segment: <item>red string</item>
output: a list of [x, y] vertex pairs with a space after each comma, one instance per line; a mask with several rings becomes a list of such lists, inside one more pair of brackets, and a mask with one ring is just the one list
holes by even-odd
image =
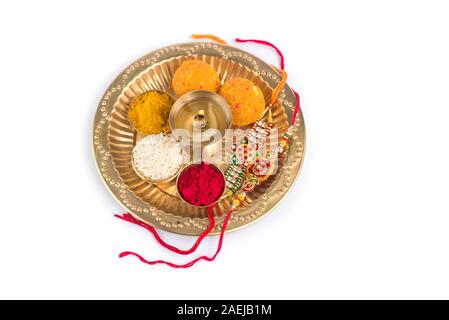
[[300, 109], [300, 97], [298, 93], [294, 90], [293, 91], [296, 98], [296, 106], [293, 115], [292, 119], [292, 123], [290, 124], [294, 125], [297, 117], [297, 115]]
[[242, 39], [236, 38], [235, 41], [240, 43], [247, 42], [252, 42], [260, 44], [269, 46], [276, 50], [280, 58], [280, 68], [283, 69], [284, 69], [284, 57], [280, 49], [279, 49], [273, 44], [267, 41], [262, 40], [250, 39]]
[[[221, 250], [223, 242], [224, 234], [226, 230], [228, 223], [232, 214], [232, 210], [229, 210], [224, 220], [221, 232], [220, 233], [218, 244], [216, 251], [212, 257], [205, 256], [201, 256], [185, 264], [174, 264], [174, 263], [162, 260], [149, 261], [144, 258], [140, 255], [136, 253], [127, 251], [123, 252], [119, 255], [120, 259], [129, 255], [132, 255], [138, 258], [142, 262], [146, 264], [152, 265], [159, 264], [165, 264], [171, 267], [176, 268], [188, 268], [192, 266], [196, 263], [201, 260], [209, 261], [213, 261], [217, 256]], [[213, 220], [213, 215], [212, 218]]]
[[215, 225], [215, 221], [213, 215], [213, 206], [209, 206], [207, 212], [209, 221], [209, 225], [207, 229], [205, 229], [197, 239], [193, 246], [189, 249], [185, 250], [179, 249], [173, 246], [166, 243], [159, 235], [156, 231], [154, 227], [147, 224], [133, 217], [131, 214], [127, 213], [122, 216], [118, 215], [114, 216], [118, 218], [132, 223], [140, 226], [146, 229], [152, 233], [155, 238], [159, 243], [161, 245], [167, 249], [176, 253], [183, 255], [187, 255], [195, 252], [198, 247], [201, 243], [204, 238], [214, 229]]
[[[236, 38], [235, 41], [239, 43], [246, 42], [251, 42], [269, 46], [276, 50], [280, 58], [280, 67], [283, 71], [285, 67], [284, 58], [284, 57], [280, 49], [273, 44], [265, 40], [249, 39], [241, 40], [243, 39]], [[300, 97], [298, 93], [294, 90], [293, 91], [296, 98], [296, 105], [295, 109], [293, 113], [292, 120], [291, 124], [294, 125], [300, 108]]]

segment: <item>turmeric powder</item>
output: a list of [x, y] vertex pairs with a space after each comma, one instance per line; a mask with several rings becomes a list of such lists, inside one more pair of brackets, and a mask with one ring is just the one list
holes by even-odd
[[137, 131], [144, 134], [151, 134], [168, 133], [170, 130], [168, 121], [170, 110], [174, 102], [174, 101], [168, 94], [156, 91], [149, 91], [137, 96], [132, 103], [128, 115], [130, 122]]

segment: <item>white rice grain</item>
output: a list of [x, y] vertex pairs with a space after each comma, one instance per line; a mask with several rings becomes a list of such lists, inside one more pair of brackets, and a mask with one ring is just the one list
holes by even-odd
[[135, 169], [145, 177], [154, 180], [162, 180], [174, 176], [184, 162], [181, 146], [173, 137], [158, 134], [156, 135], [149, 135], [137, 142], [132, 152]]

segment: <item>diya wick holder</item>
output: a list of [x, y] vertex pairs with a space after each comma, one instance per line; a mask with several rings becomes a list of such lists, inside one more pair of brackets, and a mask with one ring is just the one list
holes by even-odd
[[196, 115], [194, 117], [193, 126], [198, 129], [204, 129], [207, 125], [208, 123], [206, 119], [204, 110], [202, 109], [200, 109]]
[[232, 114], [230, 106], [225, 99], [216, 93], [204, 90], [196, 90], [185, 94], [177, 99], [170, 112], [169, 117], [169, 124], [172, 131], [178, 136], [182, 136], [182, 144], [187, 154], [191, 156], [192, 162], [198, 163], [202, 161], [203, 157], [203, 153], [208, 156], [215, 155], [220, 155], [222, 138], [226, 135], [226, 130], [231, 128], [232, 122]]

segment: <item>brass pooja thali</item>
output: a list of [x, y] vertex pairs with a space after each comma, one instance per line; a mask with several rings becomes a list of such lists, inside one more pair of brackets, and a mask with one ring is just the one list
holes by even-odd
[[[134, 168], [132, 154], [135, 144], [144, 137], [133, 128], [128, 118], [128, 112], [132, 101], [142, 93], [153, 90], [167, 93], [176, 100], [172, 87], [172, 79], [176, 70], [184, 61], [194, 59], [201, 60], [211, 65], [218, 75], [221, 82], [238, 77], [249, 79], [260, 89], [266, 101], [270, 100], [272, 92], [282, 78], [278, 71], [252, 54], [228, 45], [205, 42], [195, 42], [169, 46], [152, 52], [129, 65], [111, 84], [102, 98], [95, 115], [93, 130], [93, 150], [98, 170], [105, 184], [119, 203], [134, 216], [155, 227], [175, 233], [190, 235], [198, 235], [208, 227], [207, 208], [191, 206], [180, 198], [176, 186], [176, 178], [155, 183], [142, 177]], [[254, 222], [272, 210], [289, 190], [299, 174], [303, 159], [305, 143], [305, 130], [302, 112], [299, 110], [292, 137], [287, 152], [279, 161], [275, 174], [247, 194], [245, 202], [232, 216], [226, 231], [235, 230]], [[296, 103], [296, 98], [291, 88], [286, 84], [281, 92], [277, 103], [271, 107], [273, 125], [281, 134], [288, 129]], [[223, 218], [231, 206], [231, 198], [224, 195], [213, 209], [217, 224], [212, 234], [216, 234], [220, 231]], [[219, 168], [226, 169], [223, 163]]]

